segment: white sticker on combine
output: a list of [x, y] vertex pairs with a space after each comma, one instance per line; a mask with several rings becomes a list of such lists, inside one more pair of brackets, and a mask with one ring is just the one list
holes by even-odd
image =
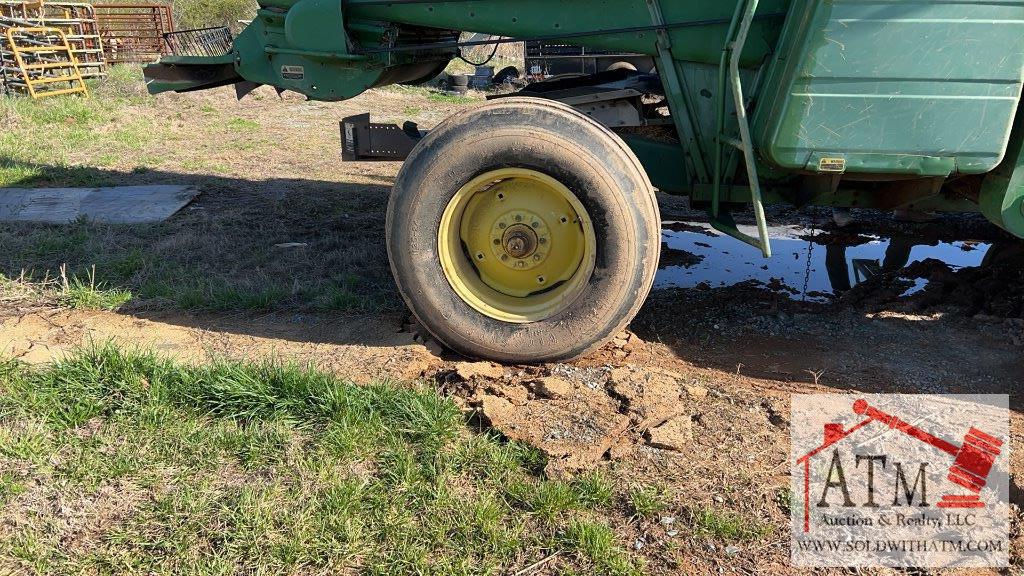
[[304, 66], [288, 65], [283, 65], [281, 68], [281, 77], [288, 80], [304, 80]]

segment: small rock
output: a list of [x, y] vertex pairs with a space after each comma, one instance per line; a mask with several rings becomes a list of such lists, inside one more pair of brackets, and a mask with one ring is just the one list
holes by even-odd
[[725, 501], [724, 497], [723, 497], [719, 495], [714, 495], [713, 500], [717, 503], [724, 503]]
[[668, 530], [666, 533], [667, 536], [675, 538], [679, 533], [679, 532], [680, 531], [672, 529], [674, 530]]
[[499, 365], [487, 362], [462, 362], [455, 365], [455, 369], [458, 376], [464, 380], [471, 380], [480, 378], [489, 379], [497, 379], [502, 377], [504, 373], [504, 368]]
[[461, 412], [465, 414], [472, 412], [473, 408], [469, 406], [468, 402], [464, 398], [457, 396], [451, 396], [450, 398], [454, 404], [458, 407]]
[[518, 406], [524, 406], [529, 400], [529, 391], [523, 386], [516, 384], [505, 385], [487, 386], [489, 391], [508, 400]]
[[641, 349], [643, 344], [643, 341], [633, 333], [629, 333], [629, 338], [627, 343], [624, 347], [625, 350], [630, 353], [635, 352]]
[[634, 549], [639, 551], [643, 549], [645, 545], [645, 541], [641, 538], [637, 538], [634, 543]]
[[629, 381], [632, 375], [632, 370], [627, 367], [619, 367], [611, 370], [609, 377], [610, 382], [614, 384], [623, 384]]
[[696, 400], [702, 400], [706, 398], [709, 393], [708, 389], [702, 386], [697, 385], [693, 384], [686, 384], [684, 388], [688, 396]]
[[692, 439], [692, 431], [691, 420], [688, 415], [682, 415], [674, 418], [657, 427], [653, 428], [649, 431], [649, 445], [656, 448], [681, 452]]
[[482, 398], [480, 410], [484, 417], [493, 423], [503, 420], [514, 414], [516, 410], [514, 405], [506, 399], [496, 396], [487, 395]]
[[661, 524], [667, 526], [673, 525], [675, 522], [675, 517], [671, 516], [666, 516], [661, 518]]
[[637, 439], [633, 438], [628, 435], [624, 435], [613, 444], [609, 451], [609, 456], [612, 461], [619, 461], [626, 460], [632, 457], [637, 448]]
[[557, 377], [545, 377], [535, 381], [535, 390], [538, 396], [551, 399], [567, 397], [572, 395], [574, 391], [574, 387], [572, 383]]
[[428, 339], [423, 343], [428, 352], [435, 356], [439, 357], [444, 353], [444, 348], [436, 341], [432, 339]]
[[740, 553], [740, 549], [734, 545], [726, 546], [725, 550], [726, 556], [733, 557]]
[[307, 243], [290, 242], [292, 243], [287, 243], [275, 244], [275, 247], [281, 249], [286, 249], [303, 248], [308, 247]]
[[413, 380], [421, 378], [432, 368], [433, 364], [430, 357], [417, 356], [409, 359], [408, 363], [401, 373], [401, 379], [406, 380]]

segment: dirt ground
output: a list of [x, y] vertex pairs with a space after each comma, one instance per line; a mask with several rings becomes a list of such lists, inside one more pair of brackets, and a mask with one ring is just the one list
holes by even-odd
[[[378, 91], [338, 105], [315, 104], [261, 90], [258, 98], [236, 103], [228, 90], [204, 94], [162, 97], [141, 112], [172, 131], [179, 143], [153, 145], [164, 156], [159, 167], [136, 171], [128, 158], [100, 169], [105, 179], [120, 184], [163, 182], [198, 183], [204, 193], [155, 237], [141, 237], [160, 254], [200, 250], [194, 270], [210, 268], [244, 286], [264, 280], [304, 286], [262, 310], [193, 308], [160, 296], [142, 297], [117, 312], [72, 310], [31, 294], [5, 296], [0, 303], [0, 354], [43, 363], [87, 342], [113, 340], [195, 362], [211, 358], [278, 359], [312, 364], [359, 382], [426, 378], [506, 436], [533, 444], [549, 455], [548, 474], [558, 476], [596, 468], [667, 488], [672, 503], [661, 519], [616, 527], [655, 574], [788, 573], [789, 416], [791, 394], [812, 392], [1011, 393], [1014, 472], [1021, 470], [1019, 442], [1024, 431], [1024, 411], [1019, 396], [1024, 386], [1024, 322], [1021, 318], [1019, 275], [995, 276], [993, 287], [978, 294], [968, 290], [985, 279], [940, 270], [920, 271], [939, 282], [915, 298], [897, 298], [882, 281], [826, 304], [801, 303], [753, 285], [660, 290], [653, 293], [630, 329], [597, 353], [570, 363], [539, 366], [500, 366], [458, 358], [428, 339], [400, 304], [387, 272], [383, 227], [387, 191], [399, 169], [396, 163], [340, 163], [336, 120], [368, 109], [377, 121], [397, 121], [409, 114], [428, 127], [466, 104], [431, 101], [399, 91]], [[678, 539], [673, 522], [714, 508], [743, 519], [755, 534], [726, 547], [714, 538]], [[259, 124], [249, 149], [193, 139], [194, 115], [207, 108]], [[369, 298], [377, 304], [331, 311], [315, 305], [317, 299], [294, 296], [316, 290], [336, 265], [349, 268], [354, 296]], [[107, 257], [135, 241], [106, 229], [105, 254], [81, 255], [79, 264]], [[1021, 566], [1020, 490], [1014, 490], [1015, 517], [1014, 562]], [[664, 198], [665, 219], [694, 217], [680, 200]], [[779, 211], [774, 217], [802, 222], [822, 215]], [[17, 276], [19, 254], [4, 256], [5, 275]], [[60, 264], [44, 258], [21, 264], [38, 271]], [[242, 253], [259, 242], [259, 261]], [[997, 294], [1017, 307], [986, 303]], [[140, 271], [124, 281], [138, 292]], [[352, 256], [338, 262], [337, 250]]]

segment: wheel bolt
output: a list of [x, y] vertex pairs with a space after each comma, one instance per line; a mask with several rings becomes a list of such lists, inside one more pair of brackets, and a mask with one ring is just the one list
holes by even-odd
[[545, 277], [541, 276], [537, 278], [539, 284], [544, 284], [546, 281]]
[[542, 244], [546, 244], [547, 242], [547, 238], [543, 237], [542, 236], [539, 240], [539, 243]]
[[516, 215], [515, 218], [516, 222], [522, 222], [523, 218], [522, 215]]
[[498, 226], [499, 226], [500, 229], [504, 229], [508, 227], [507, 226], [504, 222], [500, 222]]
[[535, 254], [534, 256], [534, 260], [539, 262], [542, 258], [542, 255], [540, 254]]
[[509, 260], [509, 256], [507, 254], [503, 254], [502, 256], [501, 254], [501, 260], [506, 262]]
[[540, 227], [540, 223], [538, 222], [533, 222], [531, 225], [534, 229], [538, 229]]

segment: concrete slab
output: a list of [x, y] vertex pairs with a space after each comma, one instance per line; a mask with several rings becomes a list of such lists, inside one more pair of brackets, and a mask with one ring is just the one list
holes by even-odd
[[188, 204], [200, 193], [194, 186], [176, 185], [151, 185], [96, 188], [41, 188], [33, 189], [11, 188], [0, 189], [0, 221], [52, 223], [61, 224], [73, 221], [83, 216], [91, 221], [109, 224], [135, 224], [160, 222], [169, 218]]

